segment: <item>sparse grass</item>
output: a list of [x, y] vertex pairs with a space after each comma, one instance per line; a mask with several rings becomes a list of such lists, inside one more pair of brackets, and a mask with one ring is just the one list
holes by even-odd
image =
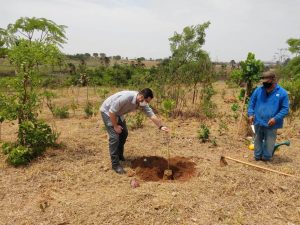
[[[272, 163], [256, 162], [252, 160], [253, 152], [249, 151], [243, 137], [235, 137], [236, 129], [236, 122], [227, 118], [224, 113], [223, 121], [227, 126], [222, 125], [218, 117], [199, 122], [199, 118], [183, 118], [169, 119], [166, 125], [176, 132], [170, 143], [171, 156], [188, 157], [196, 163], [196, 176], [185, 182], [172, 181], [168, 182], [140, 182], [140, 187], [135, 189], [130, 188], [131, 177], [118, 175], [111, 171], [107, 135], [100, 116], [85, 119], [84, 108], [86, 101], [85, 90], [81, 87], [78, 98], [78, 109], [75, 115], [66, 120], [55, 120], [45, 105], [40, 116], [50, 124], [55, 121], [57, 131], [61, 133], [59, 140], [66, 144], [60, 149], [48, 149], [44, 155], [34, 160], [29, 167], [13, 168], [6, 163], [4, 154], [0, 154], [0, 202], [0, 217], [3, 224], [148, 224], [289, 224], [300, 224], [300, 215], [297, 210], [300, 200], [298, 180], [258, 170], [232, 162], [226, 167], [220, 167], [218, 161], [221, 154], [299, 176], [300, 172], [299, 135], [300, 122], [298, 117], [293, 122], [293, 129], [285, 125], [278, 138], [285, 139], [287, 134], [293, 146], [283, 147]], [[163, 152], [165, 147], [161, 142], [163, 133], [157, 129], [150, 120], [146, 118], [141, 129], [129, 131], [128, 141], [125, 146], [125, 156], [128, 160], [123, 165], [128, 172], [130, 160], [143, 156], [165, 156]], [[217, 147], [210, 148], [210, 144], [198, 142], [196, 131], [199, 129], [199, 124], [205, 122], [209, 128], [211, 137], [217, 136]], [[11, 141], [16, 140], [17, 121], [10, 122], [4, 121], [2, 125], [2, 140]], [[54, 104], [61, 106], [71, 104], [72, 98], [76, 99], [77, 91], [64, 91], [64, 96], [59, 95]], [[224, 103], [221, 94], [216, 94], [213, 100], [218, 106], [217, 111], [226, 112], [231, 119], [231, 103]], [[97, 94], [92, 95], [88, 98], [92, 103], [104, 101]], [[223, 132], [227, 130], [228, 135], [218, 136], [219, 125]], [[224, 83], [217, 82], [217, 87], [224, 88]], [[120, 89], [109, 90], [108, 96]], [[57, 89], [53, 92], [61, 93]]]

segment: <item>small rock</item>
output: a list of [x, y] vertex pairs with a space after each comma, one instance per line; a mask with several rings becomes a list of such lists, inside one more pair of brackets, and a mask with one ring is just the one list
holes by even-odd
[[283, 191], [287, 191], [288, 189], [288, 187], [284, 186], [280, 186], [279, 188]]
[[105, 172], [109, 171], [109, 168], [107, 167], [103, 167], [104, 172]]
[[194, 222], [197, 222], [197, 219], [196, 218], [192, 218], [190, 219]]
[[140, 185], [138, 181], [134, 178], [133, 178], [130, 183], [131, 187], [134, 188], [140, 187]]
[[176, 192], [172, 192], [172, 196], [175, 197], [179, 194]]

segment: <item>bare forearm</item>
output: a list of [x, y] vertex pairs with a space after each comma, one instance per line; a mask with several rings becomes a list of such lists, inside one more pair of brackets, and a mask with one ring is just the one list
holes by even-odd
[[118, 125], [117, 122], [117, 118], [115, 114], [110, 112], [109, 113], [109, 114], [112, 124], [114, 127]]
[[151, 117], [150, 118], [152, 121], [157, 127], [161, 127], [162, 125], [162, 123], [160, 119], [155, 115], [154, 115]]

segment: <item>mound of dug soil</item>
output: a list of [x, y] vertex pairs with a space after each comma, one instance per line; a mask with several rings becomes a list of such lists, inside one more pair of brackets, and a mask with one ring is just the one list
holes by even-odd
[[[147, 157], [142, 157], [134, 159], [131, 163], [131, 168], [135, 170], [137, 176], [139, 176], [142, 180], [149, 181], [158, 181], [163, 180], [164, 175], [164, 171], [168, 169], [168, 163], [167, 159], [161, 157], [153, 156], [149, 156]], [[170, 164], [169, 169], [172, 170], [172, 175], [170, 179], [174, 180], [178, 180], [185, 181], [192, 177], [195, 171], [195, 163], [188, 160], [188, 158], [182, 157], [175, 157], [170, 159]]]

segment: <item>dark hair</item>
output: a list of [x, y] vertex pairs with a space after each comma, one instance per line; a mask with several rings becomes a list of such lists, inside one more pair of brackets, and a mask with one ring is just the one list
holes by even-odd
[[153, 96], [153, 93], [151, 89], [150, 88], [146, 88], [142, 90], [138, 93], [142, 95], [143, 95], [146, 100], [149, 96], [152, 100]]

